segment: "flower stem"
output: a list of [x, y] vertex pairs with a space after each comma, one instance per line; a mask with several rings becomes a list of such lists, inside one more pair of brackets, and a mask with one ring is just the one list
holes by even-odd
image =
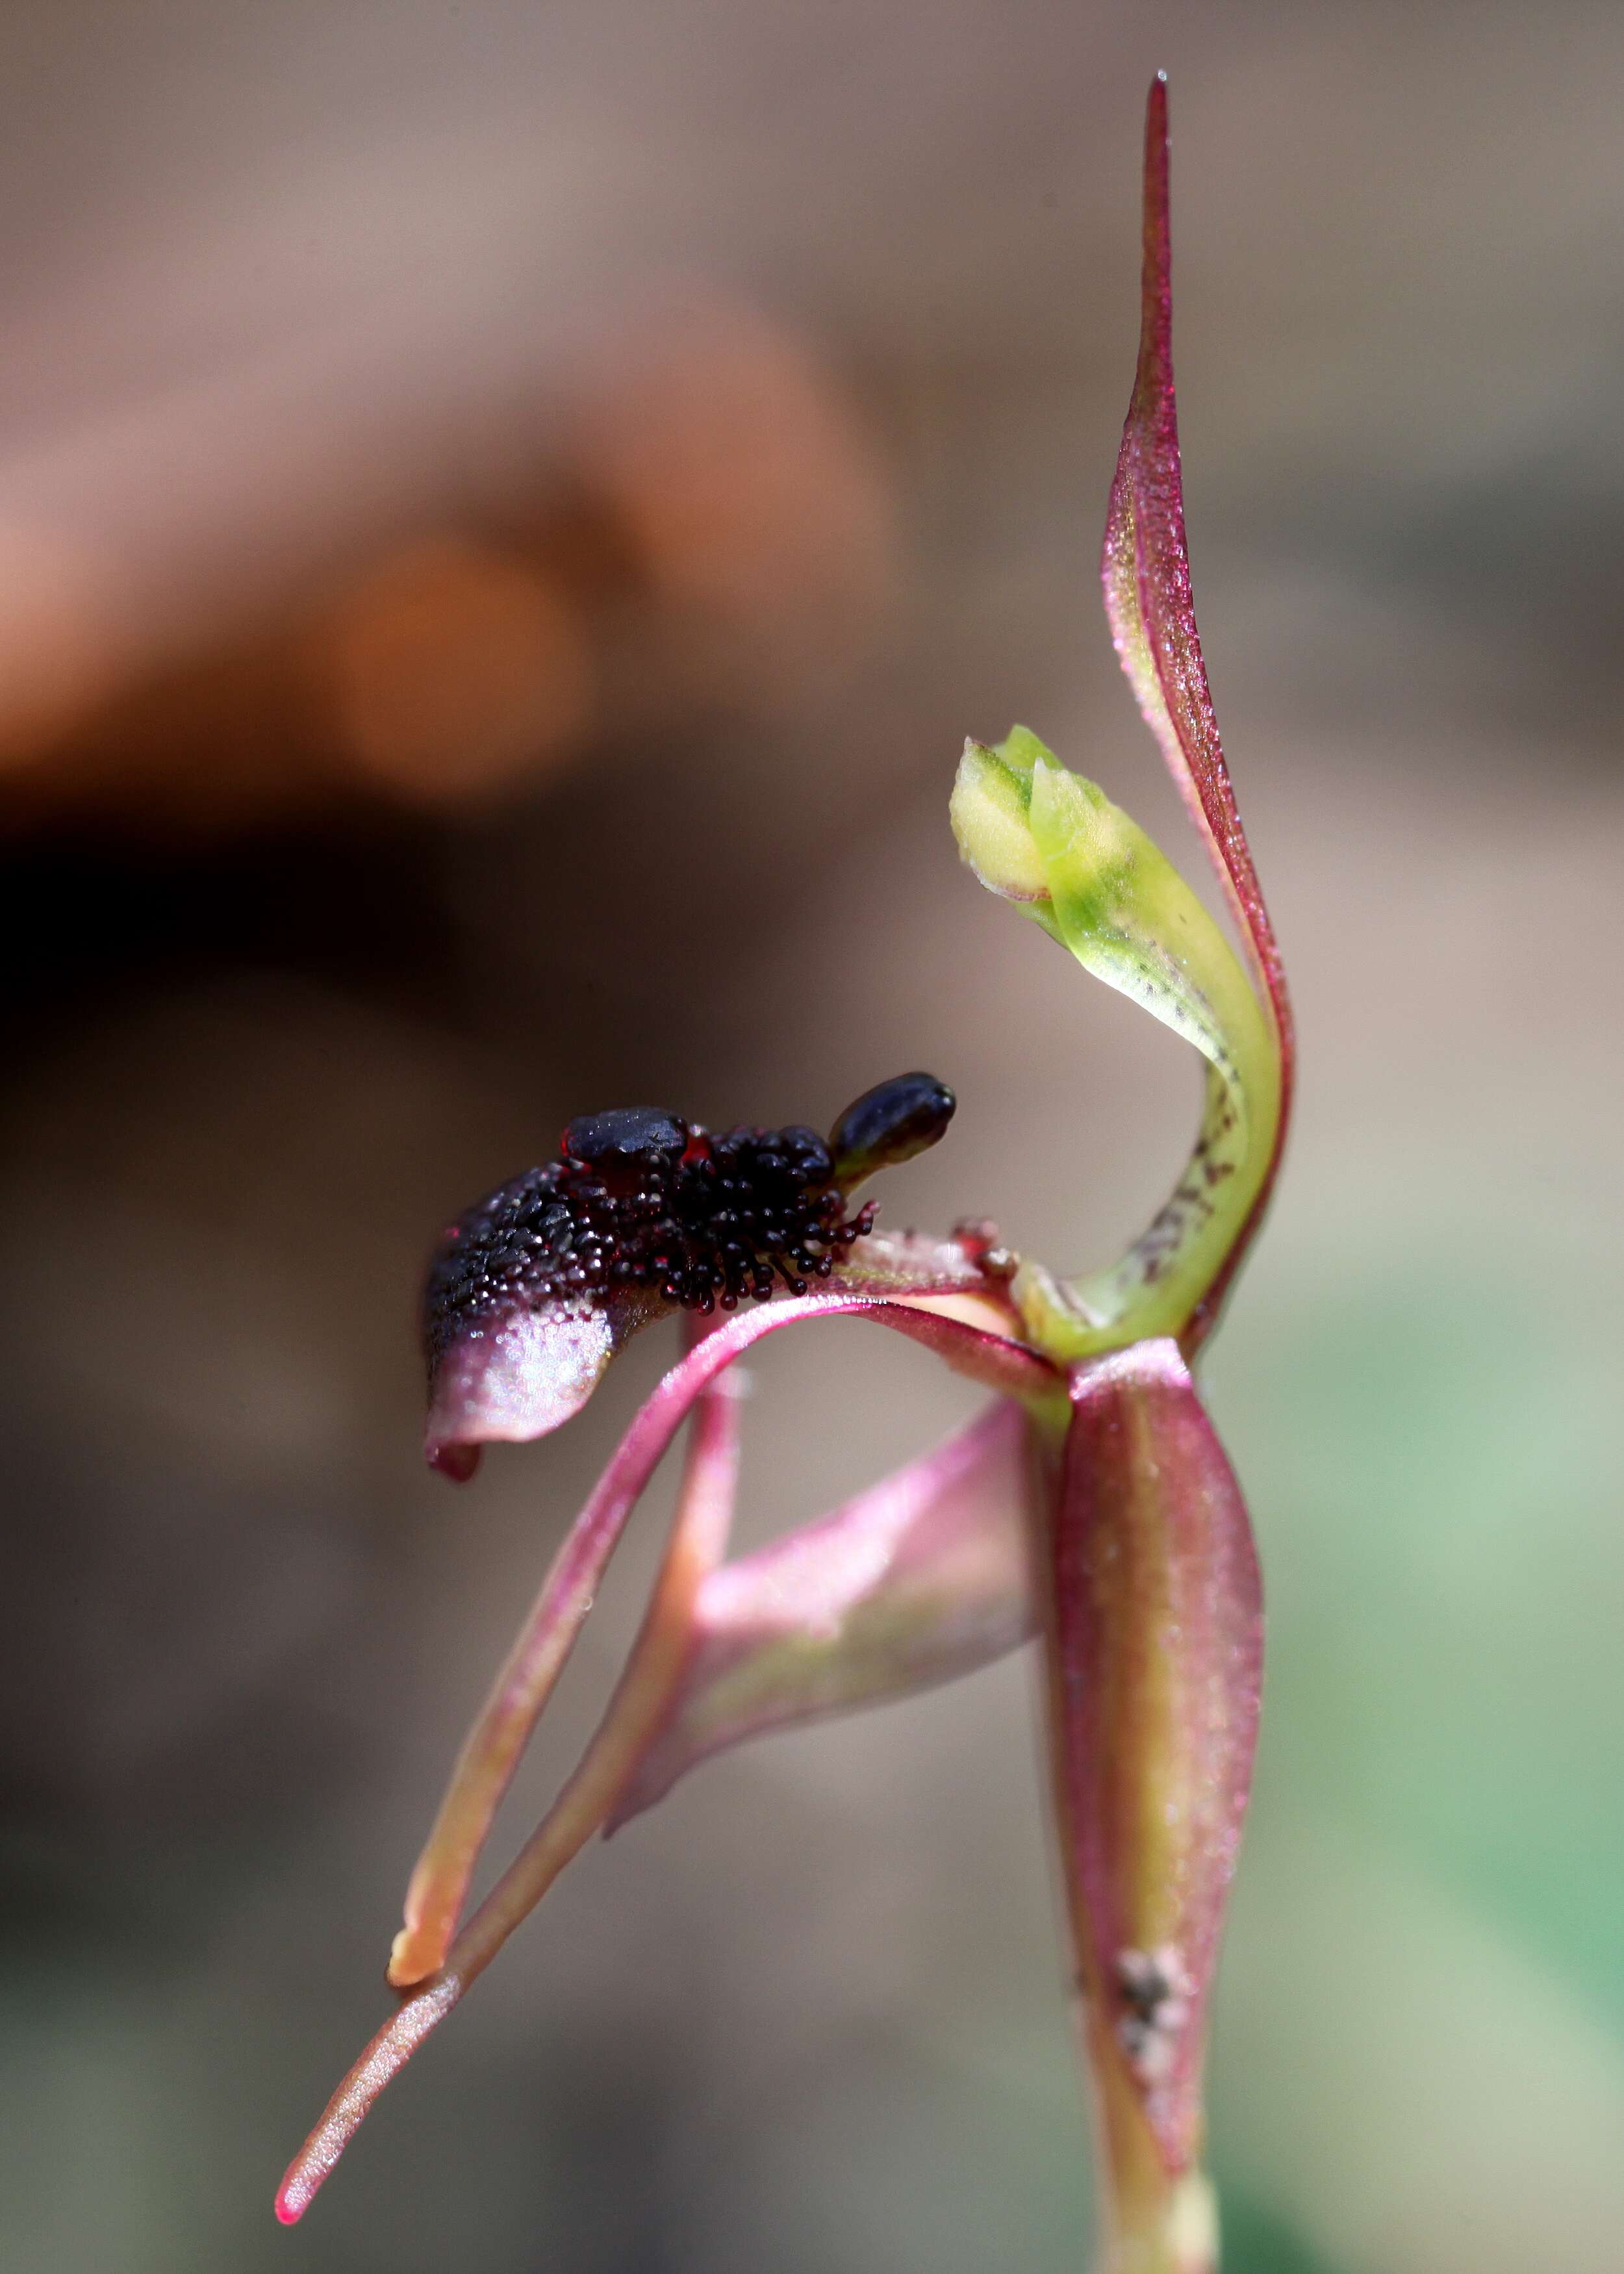
[[1219, 2257], [1217, 2205], [1214, 2190], [1198, 2164], [1171, 2174], [1144, 2117], [1118, 2047], [1108, 2031], [1091, 2022], [1085, 2029], [1087, 2061], [1094, 2086], [1101, 2248], [1096, 2274], [1217, 2274]]

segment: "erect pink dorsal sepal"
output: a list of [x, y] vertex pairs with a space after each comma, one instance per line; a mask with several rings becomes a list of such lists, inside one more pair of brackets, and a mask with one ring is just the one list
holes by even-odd
[[1167, 89], [1160, 74], [1149, 89], [1145, 139], [1141, 327], [1136, 376], [1110, 497], [1101, 564], [1106, 608], [1117, 654], [1196, 825], [1207, 843], [1270, 1009], [1281, 1051], [1281, 1105], [1269, 1171], [1222, 1277], [1205, 1299], [1191, 1341], [1199, 1340], [1262, 1213], [1285, 1139], [1293, 1083], [1294, 1023], [1281, 957], [1239, 815], [1212, 702], [1194, 612], [1186, 544], [1172, 352]]
[[1259, 1704], [1262, 1639], [1261, 1591], [1251, 1525], [1235, 1479], [1175, 1343], [1160, 1339], [1087, 1363], [1075, 1370], [1064, 1472], [1043, 1562], [1056, 1806], [1096, 2084], [1116, 2169], [1144, 2165], [1149, 2145], [1168, 2175], [1187, 2172], [1199, 2155], [1206, 2022], [1227, 1896], [1249, 1793]]

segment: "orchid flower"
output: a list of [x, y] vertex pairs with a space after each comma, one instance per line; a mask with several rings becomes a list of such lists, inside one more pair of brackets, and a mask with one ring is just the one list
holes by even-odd
[[[879, 1231], [858, 1189], [944, 1136], [952, 1095], [922, 1073], [878, 1085], [821, 1137], [808, 1128], [708, 1130], [653, 1108], [587, 1115], [568, 1125], [558, 1156], [474, 1208], [446, 1236], [428, 1279], [429, 1459], [466, 1479], [487, 1442], [538, 1438], [580, 1410], [627, 1339], [672, 1312], [683, 1315], [689, 1345], [639, 1412], [561, 1547], [464, 1748], [408, 1893], [387, 1973], [402, 2000], [345, 2079], [282, 2185], [278, 2215], [298, 2219], [381, 2088], [458, 2001], [587, 1840], [654, 1803], [703, 1758], [764, 1732], [947, 1681], [1037, 1638], [1043, 1655], [1053, 1810], [1094, 2097], [1108, 2274], [1210, 2274], [1219, 2263], [1215, 2208], [1203, 2170], [1202, 2073], [1218, 1943], [1250, 1786], [1259, 1699], [1262, 1599], [1249, 1517], [1191, 1372], [1258, 1227], [1282, 1156], [1293, 1047], [1282, 971], [1222, 757], [1191, 602], [1171, 360], [1166, 93], [1159, 77], [1147, 111], [1141, 335], [1136, 378], [1110, 498], [1101, 569], [1116, 650], [1218, 870], [1242, 953], [1138, 825], [1024, 728], [965, 749], [950, 809], [960, 853], [977, 877], [1092, 972], [1179, 1033], [1204, 1059], [1204, 1105], [1189, 1165], [1152, 1223], [1113, 1266], [1068, 1280], [1013, 1254], [980, 1221], [938, 1238]], [[778, 1330], [838, 1317], [903, 1334], [993, 1395], [977, 1420], [823, 1519], [734, 1562], [726, 1560], [737, 1468], [736, 1359]], [[518, 1758], [574, 1645], [613, 1548], [661, 1457], [686, 1423], [687, 1457], [673, 1521], [642, 1625], [595, 1737], [538, 1826], [479, 1906], [463, 1916], [473, 1871]]]

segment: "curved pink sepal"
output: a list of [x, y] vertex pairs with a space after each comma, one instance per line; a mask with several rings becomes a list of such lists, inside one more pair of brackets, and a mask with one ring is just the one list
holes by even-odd
[[1008, 1653], [1034, 1632], [1030, 1562], [1034, 1457], [1026, 1416], [1004, 1401], [951, 1438], [823, 1518], [710, 1574], [696, 1596], [692, 1652], [673, 1714], [643, 1757], [606, 1828], [610, 1832], [657, 1802], [698, 1762], [765, 1732], [804, 1723], [949, 1681]]
[[1262, 1655], [1262, 1596], [1252, 1527], [1235, 1478], [1175, 1343], [1159, 1339], [1078, 1367], [1063, 1480], [1044, 1565], [1057, 1811], [1094, 2067], [1108, 2124], [1144, 2124], [1168, 2172], [1182, 2172], [1199, 2157], [1207, 2016], [1226, 1901], [1249, 1794], [1259, 1714]]
[[1167, 89], [1159, 75], [1148, 94], [1145, 139], [1141, 328], [1135, 382], [1111, 491], [1101, 566], [1105, 603], [1117, 654], [1194, 822], [1207, 842], [1267, 999], [1282, 1060], [1281, 1110], [1268, 1173], [1224, 1273], [1197, 1313], [1193, 1343], [1211, 1322], [1265, 1207], [1287, 1133], [1294, 1073], [1293, 1020], [1282, 960], [1238, 811], [1213, 706], [1194, 612], [1185, 535], [1172, 350]]

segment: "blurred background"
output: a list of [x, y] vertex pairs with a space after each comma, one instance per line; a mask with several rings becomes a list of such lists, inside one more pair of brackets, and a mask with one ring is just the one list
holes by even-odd
[[[1272, 1666], [1259, 1782], [1222, 1990], [1213, 2090], [1235, 2274], [1590, 2274], [1624, 2263], [1624, 1544], [1617, 1007], [1624, 678], [1624, 22], [1615, 6], [968, 4], [66, 0], [0, 13], [0, 915], [6, 938], [0, 1200], [5, 1477], [0, 2257], [30, 2274], [559, 2269], [572, 2274], [966, 2274], [1083, 2264], [1088, 2192], [1035, 1770], [1028, 1667], [736, 1756], [581, 1864], [380, 2110], [303, 2228], [271, 2224], [279, 2170], [387, 2003], [380, 1976], [407, 1871], [463, 1726], [571, 1511], [668, 1349], [650, 1335], [562, 1437], [496, 1455], [462, 1495], [422, 1468], [414, 1301], [425, 1250], [453, 1211], [553, 1145], [569, 1112], [647, 1099], [709, 1121], [828, 1119], [870, 1081], [921, 1064], [959, 1091], [952, 1138], [884, 1194], [892, 1222], [984, 1213], [1063, 1269], [1101, 1261], [1150, 1213], [1188, 1146], [1199, 1086], [1176, 1042], [1075, 974], [959, 870], [944, 803], [960, 740], [1026, 720], [1192, 864], [1198, 857], [1108, 649], [1094, 563], [1134, 348], [1139, 112], [1152, 68], [1172, 74], [1179, 373], [1196, 590], [1229, 754], [1299, 996], [1302, 1114], [1278, 1209], [1208, 1371], [1214, 1411], [1252, 1497], [1272, 1593]], [[951, 1426], [969, 1402], [917, 1352], [817, 1330], [770, 1345], [755, 1368], [745, 1538], [805, 1517]], [[515, 1798], [511, 1840], [565, 1769], [610, 1680], [666, 1502], [654, 1495]]]

